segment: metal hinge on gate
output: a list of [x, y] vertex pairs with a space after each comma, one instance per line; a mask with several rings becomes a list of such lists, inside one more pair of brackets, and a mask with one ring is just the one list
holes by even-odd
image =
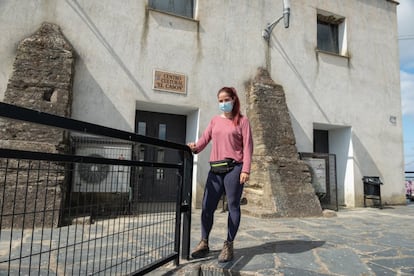
[[182, 202], [180, 209], [180, 212], [186, 212], [190, 210], [190, 206], [188, 202], [187, 201], [183, 201], [185, 202]]

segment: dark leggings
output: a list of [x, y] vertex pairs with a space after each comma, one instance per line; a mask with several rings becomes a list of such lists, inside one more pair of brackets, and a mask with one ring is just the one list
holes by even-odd
[[209, 172], [207, 180], [202, 204], [201, 223], [202, 239], [208, 239], [213, 225], [214, 217], [214, 213], [218, 205], [220, 199], [225, 191], [227, 200], [229, 213], [228, 214], [228, 224], [227, 241], [233, 241], [237, 233], [239, 227], [241, 214], [240, 207], [240, 201], [244, 185], [240, 184], [240, 175], [242, 167], [242, 164], [237, 164], [233, 170], [225, 174], [216, 174]]

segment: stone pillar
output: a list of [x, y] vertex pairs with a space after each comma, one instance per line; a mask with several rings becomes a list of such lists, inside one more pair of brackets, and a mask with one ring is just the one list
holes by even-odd
[[[57, 25], [47, 23], [43, 23], [39, 30], [29, 37], [21, 41], [18, 46], [12, 74], [5, 92], [4, 102], [27, 108], [66, 117], [70, 117], [75, 58], [73, 48], [66, 40]], [[2, 227], [11, 226], [11, 220], [14, 227], [32, 227], [33, 223], [36, 225], [57, 226], [61, 207], [66, 190], [65, 182], [65, 165], [47, 162], [32, 162], [1, 159], [0, 179], [0, 197], [3, 213]], [[23, 122], [0, 119], [0, 147], [4, 148], [53, 153], [65, 153], [68, 148], [68, 131]], [[31, 215], [11, 217], [6, 215], [12, 212], [17, 213], [30, 212]], [[32, 214], [42, 210], [47, 210], [44, 214]], [[4, 175], [7, 161], [7, 174], [5, 179]]]
[[311, 173], [306, 163], [299, 159], [289, 113], [284, 94], [283, 87], [274, 83], [266, 69], [260, 67], [257, 74], [247, 85], [247, 115], [251, 123], [254, 142], [254, 152], [252, 162], [252, 172], [249, 183], [245, 188], [245, 196], [249, 203], [242, 206], [243, 212], [260, 217], [295, 217], [318, 216], [322, 215], [322, 209], [311, 182]]

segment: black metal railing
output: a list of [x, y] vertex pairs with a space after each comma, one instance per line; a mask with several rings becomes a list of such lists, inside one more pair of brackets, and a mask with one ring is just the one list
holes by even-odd
[[[7, 104], [0, 102], [0, 116], [5, 120], [16, 120], [45, 126], [51, 129], [61, 129], [70, 132], [70, 147], [66, 153], [53, 153], [42, 151], [42, 146], [35, 150], [21, 150], [3, 146], [0, 150], [0, 274], [11, 275], [50, 275], [64, 275], [69, 274], [88, 275], [105, 274], [114, 275], [145, 274], [173, 260], [178, 265], [180, 256], [189, 259], [191, 212], [191, 197], [193, 157], [187, 146], [40, 112]], [[169, 152], [178, 158], [178, 162], [153, 159], [140, 160], [137, 153], [143, 146]], [[163, 193], [152, 187], [168, 187]]]
[[405, 171], [405, 187], [406, 199], [411, 202], [414, 201], [414, 171]]

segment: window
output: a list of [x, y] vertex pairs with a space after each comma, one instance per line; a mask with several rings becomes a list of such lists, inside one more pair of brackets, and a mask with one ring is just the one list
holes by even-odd
[[149, 6], [150, 8], [166, 12], [171, 13], [182, 16], [193, 18], [194, 2], [194, 0], [149, 0]]
[[317, 49], [322, 51], [329, 52], [341, 55], [346, 55], [346, 48], [345, 41], [346, 43], [345, 34], [345, 19], [342, 17], [324, 12], [324, 14], [318, 13], [317, 18]]
[[318, 36], [318, 49], [320, 50], [337, 53], [339, 54], [338, 37], [338, 26], [335, 24], [333, 24], [326, 22], [318, 20], [318, 28], [317, 32]]
[[165, 140], [166, 138], [166, 130], [167, 132], [166, 128], [167, 128], [166, 124], [159, 124], [158, 137], [158, 139]]
[[145, 137], [146, 133], [146, 122], [138, 122], [138, 132], [136, 132], [140, 135], [144, 135]]

